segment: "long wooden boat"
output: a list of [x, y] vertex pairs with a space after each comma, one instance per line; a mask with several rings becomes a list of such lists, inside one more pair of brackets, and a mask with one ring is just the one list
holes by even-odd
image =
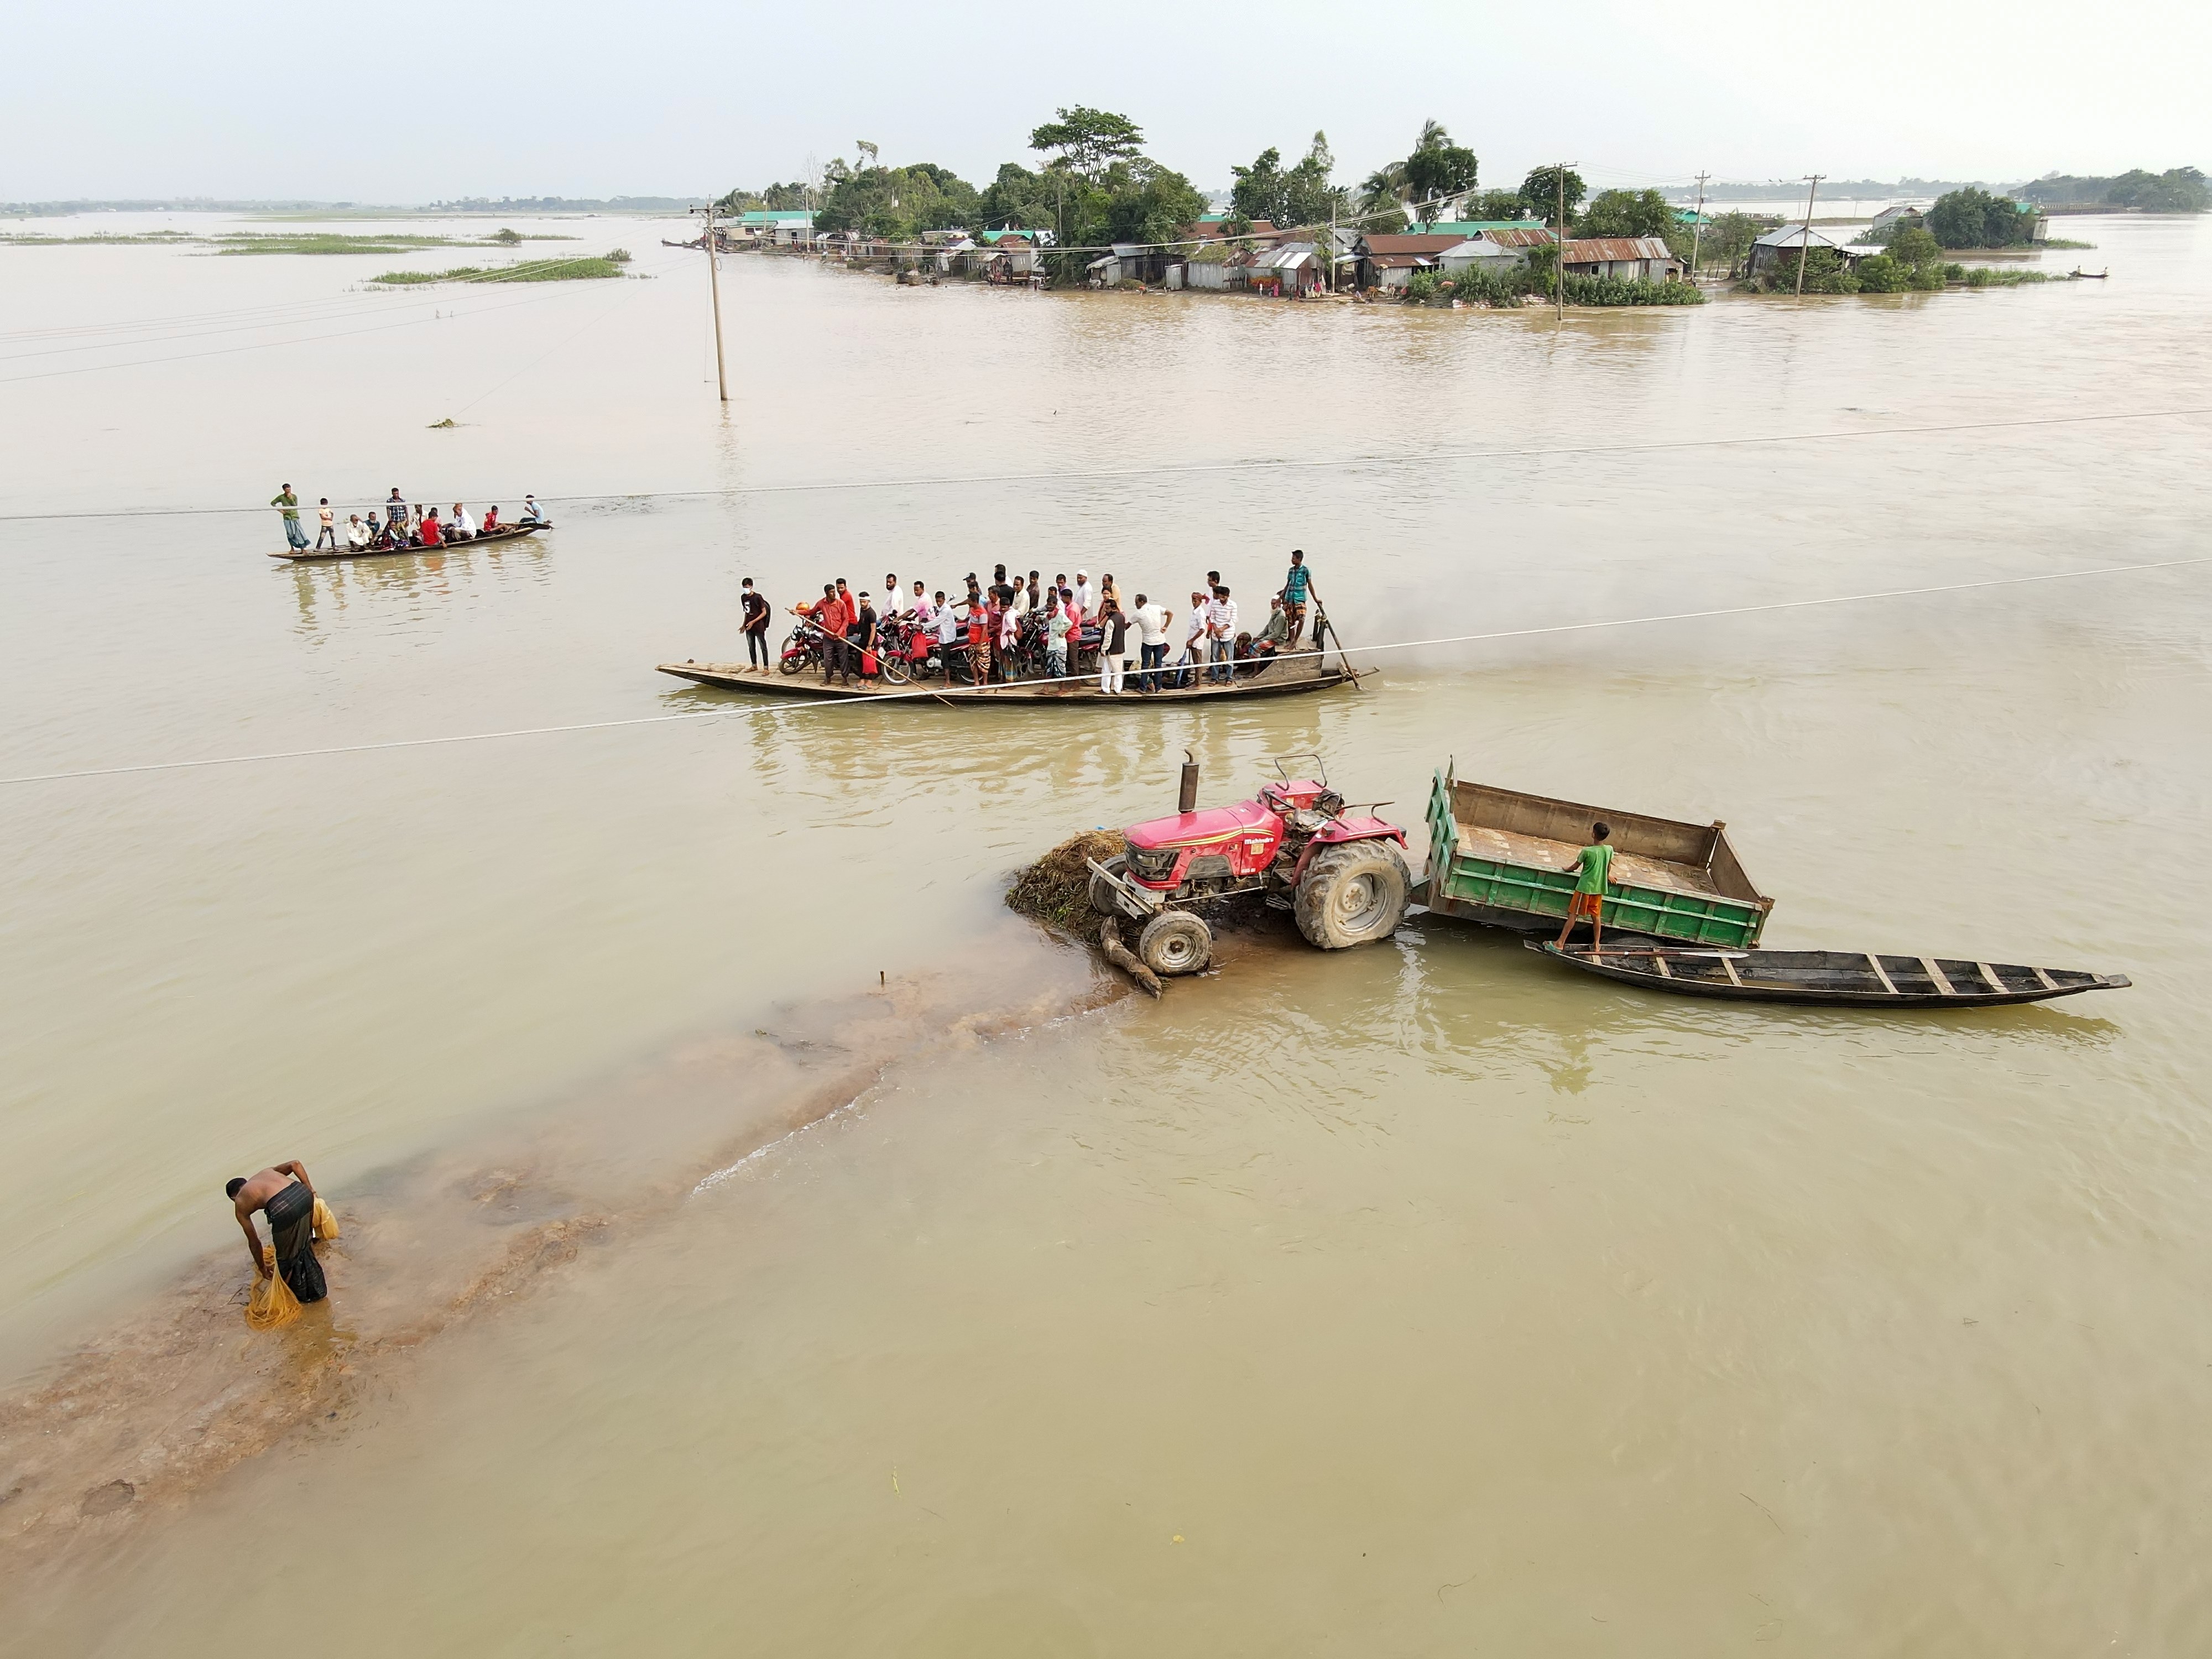
[[900, 686], [886, 681], [874, 688], [824, 685], [814, 673], [788, 676], [775, 672], [759, 673], [741, 664], [685, 662], [659, 664], [658, 672], [715, 689], [807, 702], [837, 698], [958, 708], [1110, 705], [1127, 708], [1307, 694], [1358, 685], [1375, 671], [1352, 669], [1340, 659], [1334, 665], [1312, 652], [1276, 658], [1257, 672], [1224, 684], [1199, 684], [1188, 688], [1144, 693], [1135, 689], [1136, 672], [1128, 675], [1128, 688], [1118, 695], [1102, 692], [1093, 674], [1074, 683], [1019, 681], [975, 685], [957, 681], [951, 687], [921, 681]]
[[1528, 940], [1525, 947], [1590, 974], [1663, 992], [1735, 1000], [1895, 1008], [1968, 1008], [2031, 1002], [2131, 985], [2128, 976], [1962, 959], [1832, 951], [1789, 951], [1685, 948], [1645, 939], [1607, 945], [1602, 951], [1571, 944], [1564, 951], [1550, 941]]
[[444, 542], [434, 547], [411, 546], [400, 548], [374, 547], [356, 550], [350, 547], [317, 550], [286, 550], [270, 554], [270, 557], [294, 562], [325, 562], [378, 557], [398, 557], [465, 550], [522, 539], [551, 527], [549, 521], [507, 526], [465, 539]]

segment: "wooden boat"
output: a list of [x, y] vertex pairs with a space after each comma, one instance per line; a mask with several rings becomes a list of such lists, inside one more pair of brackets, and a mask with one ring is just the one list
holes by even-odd
[[286, 550], [270, 554], [272, 558], [296, 562], [337, 561], [377, 557], [397, 557], [464, 550], [500, 544], [527, 538], [551, 526], [548, 520], [526, 524], [504, 525], [494, 531], [461, 540], [447, 542], [434, 547], [371, 548], [356, 550], [350, 547], [318, 550]]
[[1727, 1000], [1814, 1005], [1900, 1008], [1980, 1007], [2036, 1001], [2131, 985], [2128, 976], [1960, 959], [1831, 951], [1784, 951], [1686, 948], [1644, 938], [1607, 945], [1601, 951], [1571, 945], [1563, 951], [1550, 941], [1528, 940], [1526, 948], [1595, 975], [1664, 992]]
[[742, 664], [663, 663], [657, 672], [717, 689], [805, 702], [837, 698], [969, 708], [1006, 705], [1065, 707], [1106, 704], [1129, 708], [1307, 694], [1358, 685], [1374, 671], [1355, 670], [1340, 660], [1334, 666], [1316, 653], [1304, 652], [1276, 658], [1257, 672], [1225, 684], [1199, 684], [1188, 688], [1146, 694], [1134, 690], [1135, 672], [1129, 674], [1130, 688], [1118, 696], [1100, 691], [1094, 674], [1078, 683], [1019, 681], [985, 684], [915, 683], [900, 686], [886, 682], [874, 688], [823, 685], [815, 675], [756, 674]]

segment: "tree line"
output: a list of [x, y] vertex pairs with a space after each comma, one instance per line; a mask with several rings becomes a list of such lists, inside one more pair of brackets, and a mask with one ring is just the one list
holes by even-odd
[[[717, 204], [723, 211], [811, 209], [817, 228], [899, 241], [927, 231], [1048, 230], [1062, 247], [1100, 246], [1116, 242], [1163, 244], [1184, 239], [1207, 209], [1207, 198], [1182, 174], [1146, 154], [1143, 129], [1122, 113], [1076, 106], [1060, 109], [1029, 135], [1035, 161], [1008, 161], [980, 188], [932, 161], [884, 166], [874, 143], [857, 141], [853, 161], [839, 157], [824, 167], [819, 179], [731, 191]], [[1563, 206], [1570, 235], [1660, 237], [1686, 255], [1690, 234], [1657, 190], [1590, 191], [1577, 173], [1538, 167], [1514, 187], [1481, 191], [1479, 157], [1432, 118], [1424, 123], [1405, 157], [1377, 169], [1355, 187], [1338, 183], [1326, 133], [1316, 131], [1301, 158], [1286, 165], [1282, 149], [1270, 146], [1247, 165], [1233, 167], [1229, 209], [1218, 225], [1222, 234], [1237, 235], [1262, 222], [1279, 228], [1339, 225], [1380, 234], [1443, 218], [1529, 222], [1555, 226]]]

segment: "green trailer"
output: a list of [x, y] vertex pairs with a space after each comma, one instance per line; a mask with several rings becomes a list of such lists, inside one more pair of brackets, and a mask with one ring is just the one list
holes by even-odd
[[1607, 928], [1696, 945], [1748, 949], [1756, 946], [1773, 901], [1759, 894], [1738, 860], [1720, 822], [1700, 825], [1458, 781], [1449, 769], [1436, 773], [1427, 820], [1431, 846], [1425, 902], [1431, 911], [1527, 932], [1555, 930], [1566, 916], [1577, 878], [1577, 855], [1595, 821], [1607, 823], [1616, 853], [1601, 916]]

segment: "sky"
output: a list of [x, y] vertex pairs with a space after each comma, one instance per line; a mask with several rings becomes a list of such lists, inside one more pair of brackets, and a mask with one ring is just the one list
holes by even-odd
[[1705, 170], [1731, 179], [1916, 177], [1996, 180], [2212, 163], [2200, 81], [2212, 54], [2212, 13], [2166, 0], [2114, 0], [2099, 7], [1885, 0], [1825, 9], [1711, 0], [1690, 7], [1585, 0], [1568, 8], [1404, 0], [1383, 8], [1296, 0], [1157, 8], [844, 0], [844, 3], [402, 0], [354, 8], [237, 0], [183, 8], [166, 0], [78, 0], [13, 10], [10, 95], [0, 103], [0, 201], [185, 196], [415, 203], [468, 196], [696, 194], [787, 179], [871, 139], [887, 163], [933, 160], [981, 185], [1007, 159], [1033, 163], [1026, 135], [1060, 106], [1084, 104], [1127, 112], [1146, 129], [1149, 153], [1211, 190], [1269, 145], [1294, 156], [1323, 129], [1346, 179], [1405, 154], [1424, 118], [1436, 117], [1480, 158], [1485, 185], [1510, 186], [1539, 161], [1572, 160], [1595, 186], [1673, 182]]

